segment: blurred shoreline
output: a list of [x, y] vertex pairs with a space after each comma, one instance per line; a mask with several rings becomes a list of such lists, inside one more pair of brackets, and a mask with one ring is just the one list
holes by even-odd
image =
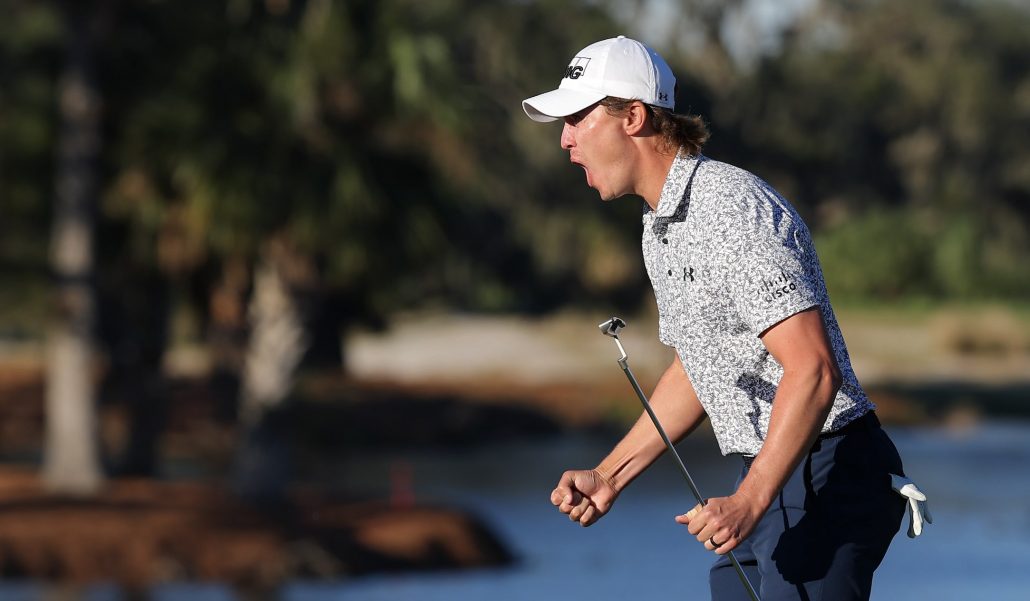
[[[566, 313], [540, 318], [449, 314], [411, 315], [398, 319], [388, 331], [355, 333], [346, 341], [347, 376], [365, 385], [458, 394], [483, 401], [530, 403], [570, 426], [605, 418], [632, 419], [637, 415], [636, 405], [625, 402], [630, 390], [615, 362], [618, 353], [611, 341], [599, 334], [596, 325], [609, 315], [580, 313]], [[922, 312], [859, 309], [837, 311], [854, 369], [886, 420], [907, 423], [974, 419], [979, 415], [1030, 415], [1030, 324], [1022, 314], [1000, 307], [944, 308]], [[622, 335], [631, 366], [645, 388], [653, 386], [672, 357], [672, 350], [656, 341], [657, 317], [652, 314], [632, 317]]]
[[[616, 363], [617, 349], [609, 339], [600, 335], [595, 325], [610, 315], [578, 311], [541, 317], [447, 313], [413, 313], [399, 316], [383, 332], [356, 331], [342, 341], [344, 369], [301, 370], [294, 396], [321, 402], [368, 397], [410, 400], [444, 397], [468, 404], [519, 407], [535, 411], [569, 428], [627, 423], [638, 415], [637, 404], [628, 402], [630, 389]], [[1024, 312], [998, 305], [917, 310], [845, 309], [837, 312], [855, 371], [886, 421], [909, 423], [975, 420], [982, 415], [1030, 417], [1030, 317]], [[9, 400], [41, 395], [43, 346], [39, 341], [0, 341], [0, 384]], [[645, 389], [650, 390], [671, 359], [673, 351], [656, 340], [657, 317], [653, 314], [626, 317], [629, 325], [621, 334], [632, 368]], [[170, 382], [193, 382], [194, 395], [209, 373], [208, 352], [201, 346], [179, 345], [165, 354], [164, 373]]]
[[[598, 334], [596, 325], [611, 315], [578, 309], [541, 316], [439, 312], [413, 312], [394, 315], [383, 330], [354, 330], [340, 341], [343, 366], [300, 367], [293, 396], [323, 400], [366, 394], [413, 399], [443, 396], [474, 404], [505, 405], [534, 409], [570, 428], [627, 422], [639, 415], [623, 376], [614, 363], [618, 353], [610, 340]], [[1012, 416], [1030, 419], [1030, 305], [1017, 303], [923, 304], [914, 301], [893, 306], [845, 306], [836, 310], [855, 372], [886, 421], [910, 423], [961, 423], [984, 416]], [[41, 417], [46, 346], [37, 330], [16, 331], [8, 328], [0, 333], [0, 403], [23, 416]], [[632, 367], [645, 390], [650, 390], [674, 354], [657, 340], [657, 316], [653, 312], [628, 316], [629, 327], [622, 334]], [[211, 352], [203, 343], [178, 341], [164, 352], [161, 373], [167, 381], [195, 389], [203, 389], [212, 371]], [[6, 440], [25, 440], [33, 435], [22, 429], [23, 422], [6, 420], [0, 426]], [[95, 352], [92, 369], [98, 383], [109, 368], [105, 353]]]

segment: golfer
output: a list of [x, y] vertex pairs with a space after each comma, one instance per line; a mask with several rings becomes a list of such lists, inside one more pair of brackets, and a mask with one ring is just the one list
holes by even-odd
[[[564, 120], [560, 143], [604, 201], [635, 194], [644, 200], [642, 250], [659, 309], [659, 339], [677, 353], [652, 393], [651, 405], [672, 440], [680, 440], [709, 418], [722, 453], [741, 456], [743, 466], [734, 493], [696, 506], [674, 519], [708, 549], [719, 555], [709, 573], [713, 600], [748, 598], [725, 554], [732, 549], [764, 601], [787, 599], [868, 599], [872, 578], [903, 518], [907, 502], [892, 489], [892, 475], [903, 476], [901, 460], [855, 375], [828, 296], [810, 232], [792, 205], [756, 175], [700, 154], [709, 133], [699, 117], [674, 113], [676, 82], [668, 65], [655, 51], [637, 41], [621, 36], [591, 44], [571, 58], [558, 89], [524, 100], [523, 110], [535, 121]], [[662, 454], [666, 446], [645, 414], [595, 469], [565, 471], [551, 495], [552, 504], [585, 527], [607, 514], [621, 491]]]

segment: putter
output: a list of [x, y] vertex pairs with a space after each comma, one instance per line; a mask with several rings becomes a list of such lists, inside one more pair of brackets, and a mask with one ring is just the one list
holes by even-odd
[[[628, 356], [619, 338], [619, 331], [626, 327], [626, 323], [620, 317], [613, 317], [597, 326], [603, 334], [614, 339], [621, 355], [617, 361], [626, 375], [644, 408], [674, 459], [698, 503], [704, 506], [706, 503], [674, 446], [661, 425], [649, 402], [628, 365]], [[752, 601], [760, 601], [759, 596], [731, 550], [727, 555]]]

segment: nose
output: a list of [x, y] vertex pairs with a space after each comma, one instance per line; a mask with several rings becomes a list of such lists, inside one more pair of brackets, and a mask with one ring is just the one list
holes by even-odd
[[562, 149], [570, 150], [575, 144], [574, 128], [567, 121], [564, 124], [560, 142]]

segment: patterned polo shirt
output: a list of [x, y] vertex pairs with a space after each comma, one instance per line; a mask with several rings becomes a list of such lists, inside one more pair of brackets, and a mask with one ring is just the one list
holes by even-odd
[[784, 370], [758, 338], [768, 328], [805, 309], [819, 306], [843, 382], [821, 432], [834, 431], [874, 408], [856, 379], [837, 320], [832, 310], [810, 233], [795, 209], [768, 184], [748, 171], [701, 156], [691, 157], [681, 152], [673, 162], [655, 211], [644, 205], [642, 251], [659, 309], [659, 340], [675, 349], [712, 424], [722, 453], [755, 456], [760, 450], [768, 430], [772, 403]]

